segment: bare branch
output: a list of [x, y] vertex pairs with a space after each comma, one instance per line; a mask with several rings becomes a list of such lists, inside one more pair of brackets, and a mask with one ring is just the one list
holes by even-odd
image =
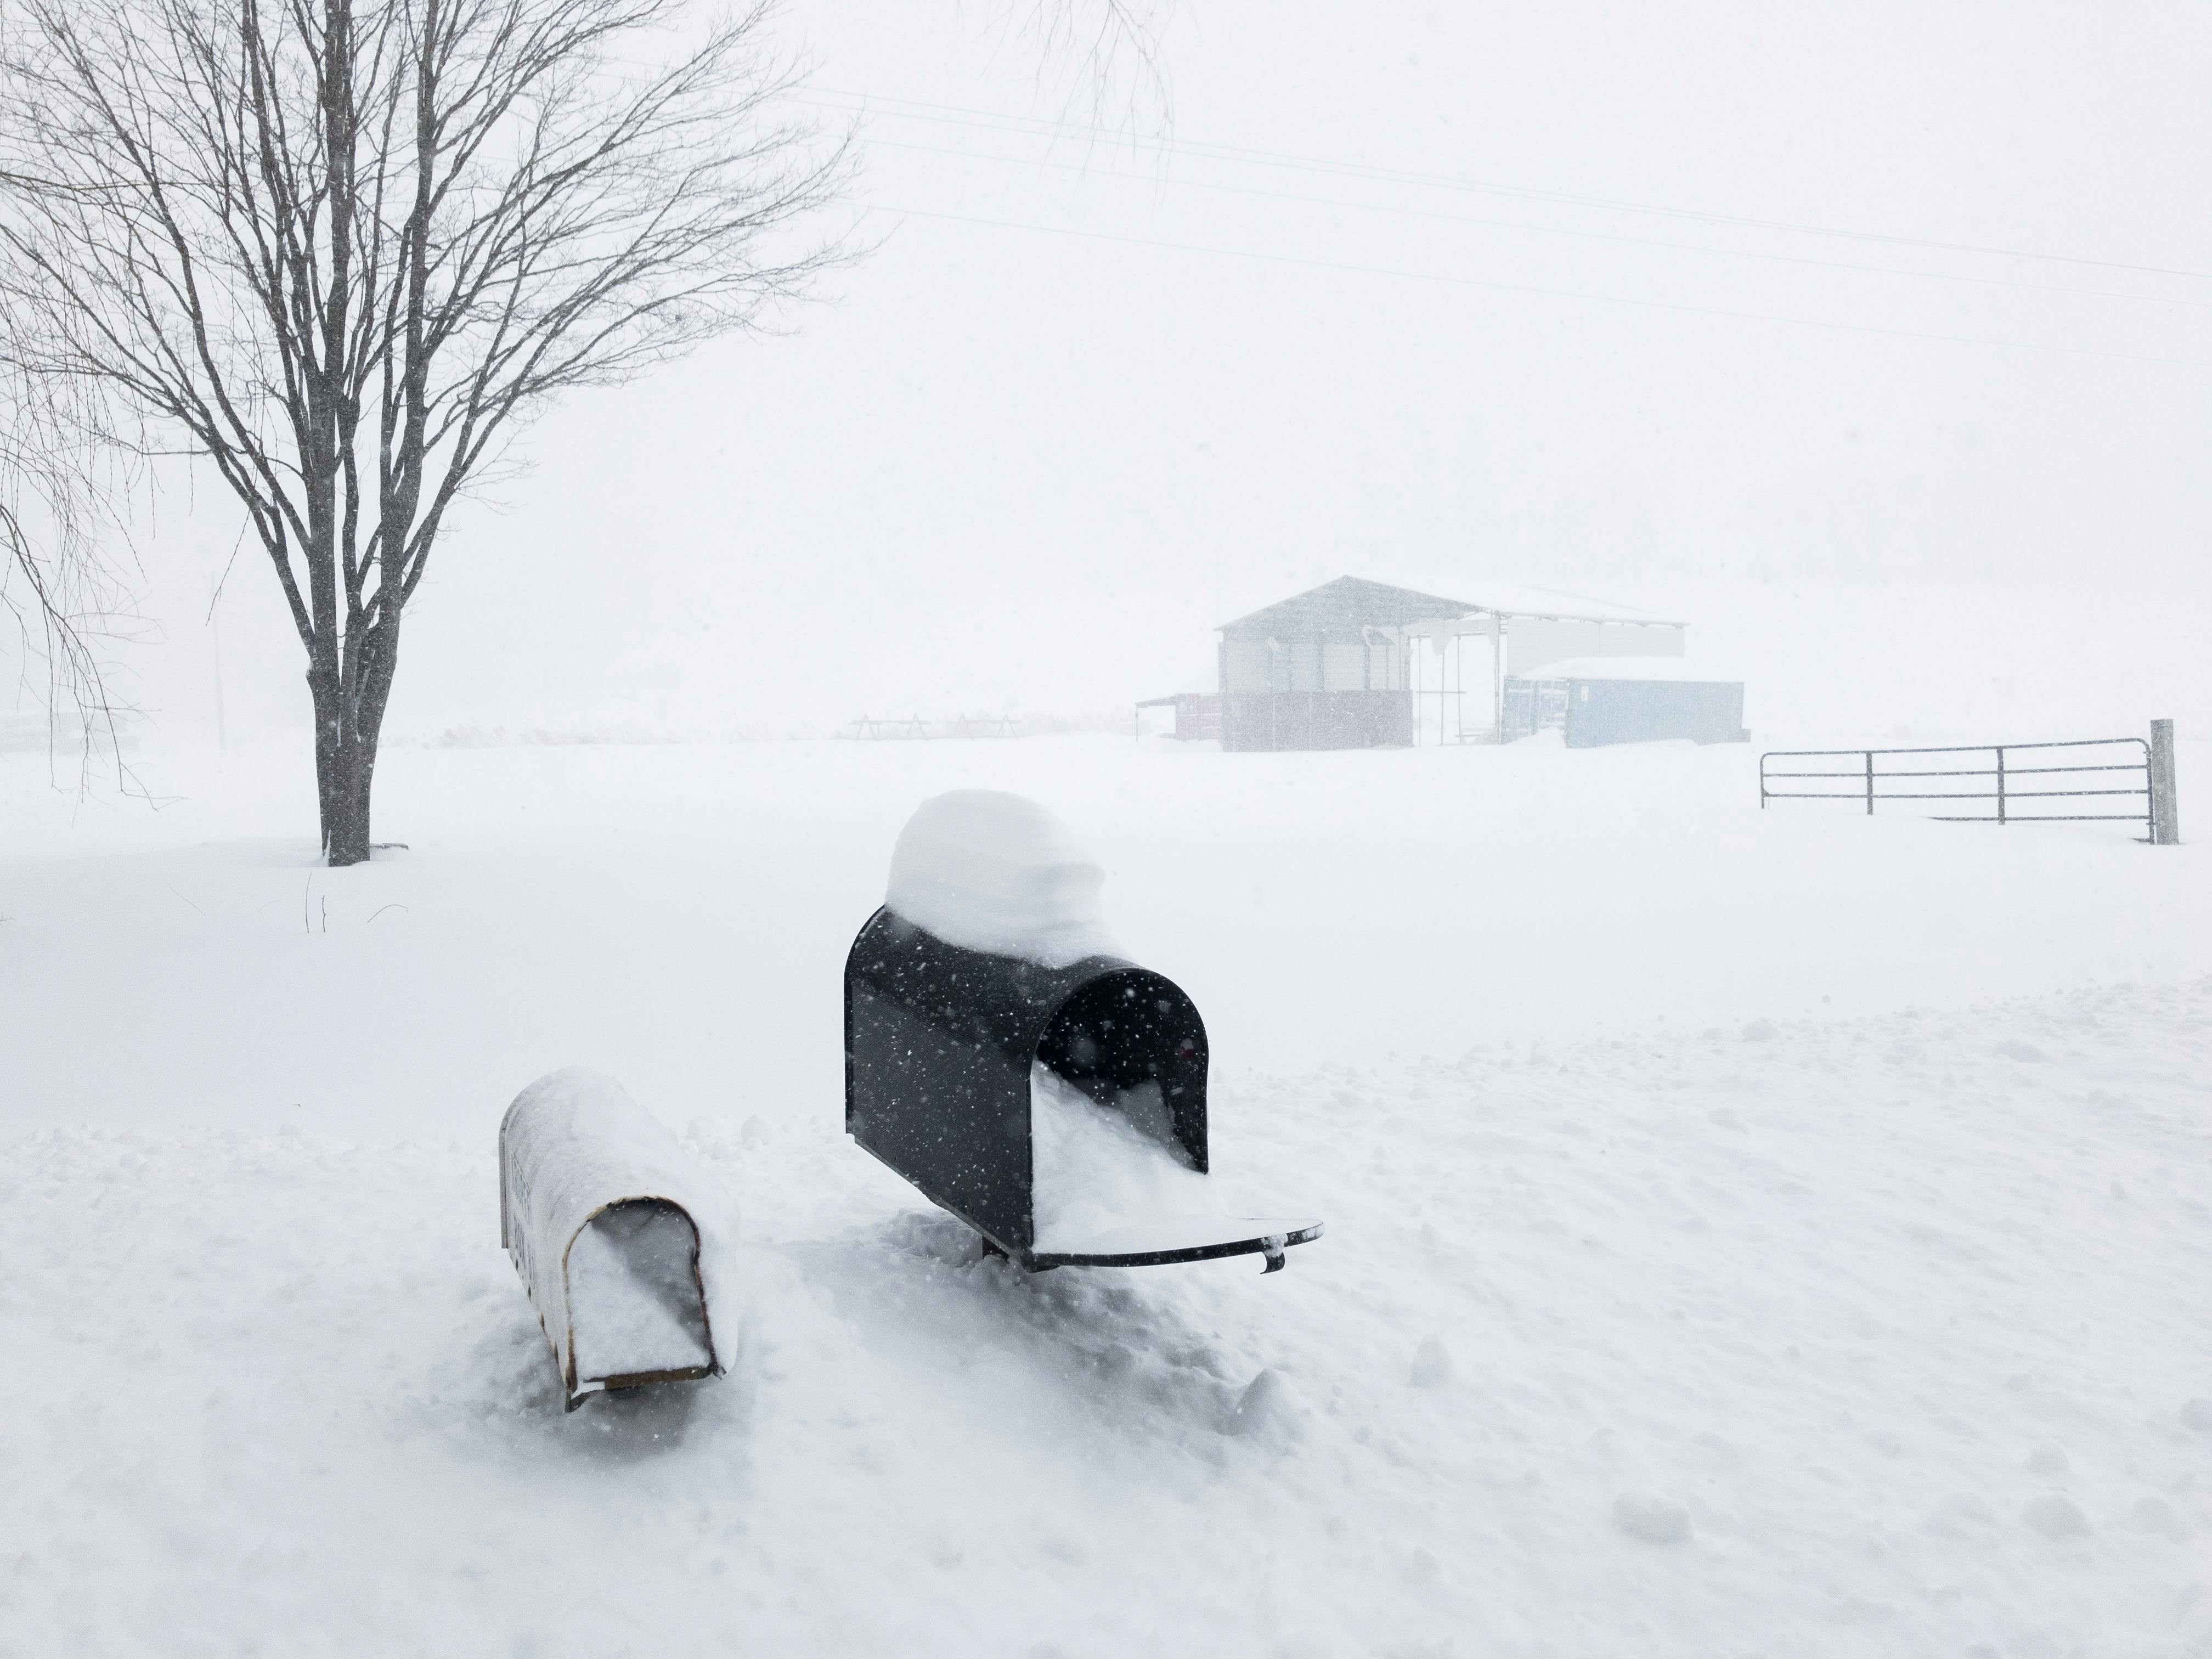
[[1173, 122], [1172, 91], [1159, 40], [1174, 10], [1173, 0], [997, 0], [989, 8], [992, 30], [1034, 61], [1040, 93], [1059, 102], [1058, 118], [1077, 128], [1135, 132], [1166, 130]]
[[107, 651], [138, 633], [138, 620], [125, 611], [121, 576], [103, 555], [112, 495], [100, 470], [100, 409], [24, 372], [11, 349], [7, 313], [0, 313], [0, 608], [15, 633], [19, 694], [28, 693], [46, 711], [50, 757], [56, 762], [73, 750], [79, 788], [88, 785], [97, 767], [127, 790], [138, 790], [124, 754], [123, 727], [135, 712], [118, 696]]

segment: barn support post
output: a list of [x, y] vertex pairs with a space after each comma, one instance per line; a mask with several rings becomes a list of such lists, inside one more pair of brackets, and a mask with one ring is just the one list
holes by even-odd
[[2151, 842], [2155, 845], [2179, 845], [2177, 789], [2172, 720], [2164, 719], [2152, 720], [2148, 768]]
[[1492, 643], [1493, 712], [1493, 743], [1502, 746], [1505, 741], [1503, 720], [1503, 688], [1504, 675], [1505, 631], [1503, 617], [1494, 613], [1491, 618], [1490, 629]]
[[1451, 636], [1448, 631], [1449, 624], [1441, 624], [1427, 635], [1436, 650], [1437, 672], [1436, 693], [1437, 714], [1437, 737], [1439, 746], [1449, 742], [1450, 675]]
[[1467, 742], [1464, 714], [1465, 675], [1463, 637], [1455, 629], [1445, 637], [1444, 642], [1449, 657], [1449, 697], [1444, 701], [1450, 716], [1451, 742], [1455, 745], [1462, 745]]
[[1409, 626], [1401, 626], [1399, 632], [1403, 641], [1406, 657], [1409, 705], [1412, 711], [1411, 746], [1417, 748], [1421, 745], [1423, 708], [1423, 666], [1420, 650], [1413, 642], [1417, 637]]
[[1281, 639], [1271, 639], [1267, 643], [1267, 753], [1283, 749], [1283, 718], [1276, 710], [1276, 681], [1290, 678], [1290, 656], [1283, 648]]
[[1220, 724], [1219, 741], [1222, 750], [1228, 753], [1232, 748], [1232, 714], [1231, 690], [1228, 669], [1229, 653], [1228, 637], [1224, 632], [1217, 642], [1217, 675], [1219, 696]]

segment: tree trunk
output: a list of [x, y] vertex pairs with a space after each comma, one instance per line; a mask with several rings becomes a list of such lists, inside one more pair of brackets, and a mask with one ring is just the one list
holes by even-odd
[[312, 671], [308, 676], [316, 721], [315, 752], [322, 850], [326, 864], [337, 867], [366, 861], [371, 857], [371, 812], [373, 786], [382, 723], [396, 666], [396, 637], [388, 626], [372, 630], [364, 643], [358, 669], [359, 691], [349, 705], [337, 677]]
[[374, 749], [356, 738], [338, 744], [326, 763], [319, 751], [319, 788], [322, 796], [322, 846], [326, 864], [336, 867], [367, 861], [370, 856], [370, 799], [374, 760]]
[[364, 862], [370, 857], [370, 796], [374, 760], [373, 748], [364, 750], [356, 722], [345, 718], [339, 693], [319, 676], [310, 676], [316, 723], [315, 758], [322, 854], [327, 865], [337, 866]]

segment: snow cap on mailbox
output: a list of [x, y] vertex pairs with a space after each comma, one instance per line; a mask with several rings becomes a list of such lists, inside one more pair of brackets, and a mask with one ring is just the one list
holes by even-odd
[[615, 1079], [583, 1068], [568, 1068], [542, 1077], [520, 1092], [505, 1115], [501, 1130], [501, 1238], [526, 1286], [555, 1358], [571, 1410], [592, 1392], [719, 1374], [710, 1308], [720, 1254], [711, 1231], [731, 1207], [718, 1184], [665, 1126], [637, 1105]]
[[1100, 908], [1104, 870], [1067, 827], [1041, 805], [1010, 793], [963, 789], [934, 797], [920, 805], [900, 834], [893, 851], [885, 905], [894, 915], [949, 945], [1060, 969], [1089, 956], [1117, 954]]

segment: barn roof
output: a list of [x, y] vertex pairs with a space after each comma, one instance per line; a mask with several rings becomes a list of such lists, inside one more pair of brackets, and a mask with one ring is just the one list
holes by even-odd
[[1453, 599], [1346, 575], [1223, 624], [1218, 629], [1224, 635], [1280, 638], [1355, 632], [1364, 627], [1390, 629], [1484, 614], [1595, 622], [1681, 626], [1677, 623], [1613, 603], [1554, 591], [1490, 583], [1482, 585], [1486, 599], [1478, 601]]
[[1277, 637], [1338, 632], [1356, 632], [1362, 627], [1394, 628], [1418, 622], [1452, 618], [1468, 614], [1478, 607], [1463, 602], [1346, 575], [1220, 626], [1223, 633], [1262, 635]]

